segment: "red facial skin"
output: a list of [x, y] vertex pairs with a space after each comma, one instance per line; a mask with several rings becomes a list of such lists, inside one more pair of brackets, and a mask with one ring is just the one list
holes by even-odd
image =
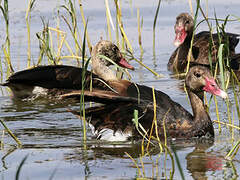
[[186, 32], [184, 27], [182, 26], [177, 26], [175, 29], [175, 34], [176, 34], [174, 42], [174, 45], [178, 47], [179, 46], [182, 44], [187, 36], [187, 32]]
[[122, 57], [120, 61], [119, 60], [118, 65], [124, 68], [125, 68], [129, 69], [134, 70], [134, 67], [131, 65]]
[[217, 96], [219, 96], [225, 99], [226, 98], [228, 97], [226, 92], [225, 92], [219, 88], [214, 79], [212, 77], [211, 79], [207, 77], [205, 77], [206, 84], [204, 88], [202, 89], [205, 91]]

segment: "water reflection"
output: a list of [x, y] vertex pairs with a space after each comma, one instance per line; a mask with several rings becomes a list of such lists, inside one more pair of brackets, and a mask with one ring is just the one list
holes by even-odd
[[[124, 169], [132, 172], [136, 168], [133, 164], [132, 160], [126, 155], [126, 152], [133, 158], [139, 162], [142, 154], [142, 147], [141, 143], [115, 144], [109, 144], [102, 142], [92, 140], [90, 130], [88, 133], [88, 139], [87, 144], [82, 142], [81, 132], [82, 130], [81, 121], [73, 116], [68, 112], [66, 110], [68, 106], [79, 106], [79, 103], [62, 102], [60, 103], [46, 99], [39, 99], [35, 101], [19, 101], [7, 100], [5, 105], [1, 107], [2, 112], [1, 116], [6, 122], [10, 122], [9, 126], [23, 143], [22, 149], [30, 152], [38, 149], [42, 151], [47, 151], [52, 150], [56, 153], [61, 151], [59, 159], [64, 159], [64, 164], [80, 162], [78, 165], [84, 168], [84, 176], [87, 177], [92, 174], [96, 174], [96, 169], [103, 170], [106, 166], [100, 168], [99, 163], [104, 162], [108, 163], [108, 168], [113, 168], [114, 163], [118, 162], [122, 165]], [[181, 166], [189, 171], [184, 170], [184, 174], [195, 179], [207, 179], [207, 178], [211, 172], [211, 176], [216, 176], [220, 173], [226, 171], [226, 167], [230, 172], [234, 166], [225, 161], [222, 155], [209, 150], [213, 145], [214, 141], [177, 141], [173, 142], [177, 153], [181, 161]], [[167, 163], [167, 167], [164, 167], [165, 156], [161, 154], [158, 146], [152, 146], [149, 151], [149, 158], [144, 157], [143, 162], [146, 169], [158, 168], [159, 172], [163, 172], [165, 168], [169, 171], [171, 170], [171, 162]], [[8, 159], [16, 159], [20, 151], [13, 148], [7, 148], [8, 150], [1, 154], [2, 168], [0, 169], [8, 169]], [[168, 177], [167, 172], [160, 175], [158, 174], [153, 176], [163, 178]], [[160, 162], [157, 168], [153, 163], [157, 161]], [[175, 176], [180, 177], [176, 170]], [[150, 178], [154, 175], [145, 174]], [[37, 162], [28, 162], [34, 164]], [[44, 167], [44, 162], [43, 160], [42, 164]], [[124, 165], [120, 163], [124, 161]], [[234, 177], [238, 176], [235, 173]]]
[[187, 162], [187, 168], [191, 174], [194, 179], [208, 179], [208, 177], [206, 173], [209, 171], [213, 171], [214, 172], [218, 170], [222, 170], [223, 166], [225, 162], [224, 157], [213, 152], [209, 152], [207, 151], [212, 145], [207, 144], [203, 143], [205, 144], [197, 144], [194, 149], [191, 153], [187, 154], [186, 158]]
[[[214, 141], [198, 142], [200, 141], [189, 142], [183, 141], [185, 142], [173, 142], [176, 149], [176, 152], [182, 160], [181, 154], [186, 151], [190, 148], [193, 150], [186, 154], [185, 158], [186, 160], [186, 164], [181, 164], [182, 167], [186, 167], [190, 174], [194, 179], [207, 179], [208, 175], [206, 174], [209, 172], [215, 173], [215, 171], [223, 171], [226, 161], [222, 155], [214, 152], [209, 152], [209, 148], [213, 147]], [[129, 165], [133, 163], [126, 154], [127, 153], [138, 162], [142, 159], [146, 167], [149, 166], [150, 162], [142, 156], [142, 146], [141, 142], [132, 144], [114, 144], [97, 143], [97, 141], [95, 145], [88, 145], [87, 150], [81, 149], [83, 148], [73, 150], [73, 152], [64, 154], [65, 160], [73, 162], [79, 161], [83, 163], [89, 162], [91, 165], [91, 161], [107, 160], [122, 159], [129, 159], [130, 164], [126, 165], [133, 168], [137, 167]], [[166, 167], [162, 166], [161, 162], [163, 162], [165, 157], [164, 154], [161, 154], [160, 159], [159, 156], [160, 150], [158, 146], [153, 146], [149, 148], [149, 154], [145, 157], [151, 157], [153, 164], [159, 158], [159, 166], [158, 168], [160, 173]], [[171, 165], [167, 168], [170, 170]], [[140, 168], [142, 166], [139, 164]], [[176, 167], [176, 161], [175, 164]]]

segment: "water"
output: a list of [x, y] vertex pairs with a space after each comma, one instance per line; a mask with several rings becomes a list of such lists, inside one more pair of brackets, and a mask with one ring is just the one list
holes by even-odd
[[[17, 148], [11, 137], [6, 134], [2, 136], [4, 147], [0, 152], [0, 170], [2, 179], [14, 179], [20, 162], [27, 156], [26, 160], [20, 172], [20, 179], [48, 179], [52, 176], [56, 179], [133, 179], [137, 177], [137, 169], [133, 162], [125, 153], [129, 154], [135, 159], [142, 170], [139, 156], [141, 149], [139, 144], [123, 144], [111, 145], [93, 140], [89, 128], [87, 134], [89, 139], [85, 145], [82, 141], [82, 122], [66, 110], [71, 107], [75, 110], [79, 107], [79, 103], [60, 102], [39, 98], [32, 101], [16, 101], [11, 98], [6, 88], [2, 88], [0, 99], [0, 117], [19, 139], [23, 144], [22, 148]], [[140, 56], [137, 33], [137, 8], [140, 8], [140, 15], [143, 19], [142, 39], [144, 51], [143, 62], [157, 72], [163, 74], [164, 78], [157, 78], [147, 70], [141, 67], [135, 62], [131, 62], [137, 69], [131, 73], [134, 82], [154, 87], [166, 93], [190, 111], [192, 111], [181, 87], [182, 81], [170, 77], [166, 67], [169, 57], [175, 48], [173, 44], [174, 36], [173, 25], [175, 21], [175, 16], [182, 12], [189, 12], [189, 7], [187, 1], [180, 0], [162, 1], [156, 28], [156, 53], [153, 57], [152, 40], [152, 26], [157, 3], [156, 1], [139, 0], [131, 4], [129, 1], [122, 2], [122, 11], [124, 28], [133, 47], [136, 57]], [[223, 158], [239, 138], [239, 134], [236, 130], [233, 141], [231, 137], [232, 133], [226, 127], [222, 126], [222, 134], [218, 130], [218, 125], [215, 124], [215, 142], [175, 142], [176, 152], [180, 161], [183, 172], [186, 179], [217, 179], [238, 178], [240, 166], [239, 152], [231, 163]], [[27, 60], [27, 33], [25, 19], [24, 20], [27, 4], [16, 0], [9, 2], [10, 18], [11, 56], [15, 71], [26, 68]], [[40, 16], [49, 21], [49, 25], [53, 27], [56, 25], [56, 13], [59, 5], [63, 5], [63, 1], [42, 1], [36, 2], [31, 21], [31, 49], [33, 62], [36, 63], [39, 54], [38, 41], [35, 34], [43, 29]], [[89, 19], [88, 32], [93, 45], [101, 38], [105, 39], [107, 34], [104, 1], [82, 1], [85, 15]], [[159, 148], [151, 148], [151, 158], [147, 157], [143, 158], [145, 177], [154, 177], [158, 179], [169, 177], [172, 166], [170, 157], [165, 158], [165, 154], [159, 154]], [[208, 3], [209, 9], [209, 16], [214, 17], [214, 9], [219, 18], [224, 18], [229, 14], [239, 16], [239, 2], [235, 0], [226, 1], [215, 0]], [[218, 98], [221, 121], [228, 122], [225, 102]], [[232, 22], [226, 27], [229, 32], [239, 33], [239, 22]], [[235, 125], [239, 123], [236, 114], [233, 93], [231, 88], [228, 92], [232, 104], [235, 121]], [[60, 28], [68, 33], [67, 38], [70, 44], [73, 44], [70, 33], [65, 23], [61, 21]], [[217, 119], [215, 112], [215, 106], [213, 102], [210, 108], [210, 115], [213, 120]], [[5, 36], [5, 30], [2, 22], [0, 44], [4, 44]], [[181, 179], [180, 173], [175, 163], [174, 179]], [[112, 0], [110, 6], [113, 18], [115, 10]], [[204, 22], [200, 27], [198, 31], [208, 29]], [[83, 27], [78, 13], [79, 26], [83, 34]], [[76, 62], [68, 60], [63, 60], [63, 64], [71, 64]], [[68, 55], [68, 51], [64, 48], [62, 54]], [[63, 9], [60, 9], [60, 14], [66, 15]], [[0, 60], [4, 61], [2, 52]], [[236, 50], [240, 52], [239, 45]], [[0, 20], [4, 22], [1, 15]]]

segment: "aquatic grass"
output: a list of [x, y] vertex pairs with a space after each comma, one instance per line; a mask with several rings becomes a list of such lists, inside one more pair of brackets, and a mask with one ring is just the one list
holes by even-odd
[[[220, 75], [221, 86], [224, 91], [228, 88], [230, 82], [230, 78], [228, 77], [227, 79], [226, 74], [226, 70], [227, 72], [226, 66], [229, 66], [229, 62], [228, 58], [230, 53], [229, 52], [229, 42], [227, 37], [225, 33], [225, 29], [226, 25], [229, 20], [229, 15], [224, 19], [218, 19], [216, 15], [216, 13], [214, 13], [215, 19], [207, 18], [202, 9], [200, 5], [200, 10], [203, 16], [209, 27], [210, 33], [210, 38], [209, 45], [210, 43], [209, 50], [209, 61], [211, 69], [212, 70], [214, 69], [214, 77], [218, 76], [217, 75], [218, 71]], [[219, 60], [216, 63], [215, 70], [213, 67], [212, 60], [212, 49], [216, 47], [213, 40], [212, 33], [212, 27], [209, 21], [210, 19], [215, 20], [217, 33], [218, 37], [219, 46], [218, 53], [213, 54], [218, 57], [214, 58]], [[227, 107], [227, 111], [228, 119], [230, 124], [232, 123], [231, 110], [229, 101], [228, 98], [225, 102]], [[217, 100], [218, 99], [214, 98], [217, 118], [218, 120], [219, 130], [221, 133], [221, 125], [218, 111]], [[221, 23], [220, 25], [219, 21], [223, 21], [222, 25]]]
[[156, 135], [160, 150], [161, 148], [162, 150], [162, 147], [158, 132], [157, 116], [156, 107], [157, 107], [156, 104], [156, 100], [154, 87], [152, 87], [153, 102], [154, 114], [153, 119], [155, 127], [155, 135]]
[[[233, 71], [232, 69], [231, 71], [232, 77], [232, 81], [231, 79], [233, 89], [235, 104], [237, 113], [239, 121], [240, 123], [240, 108], [239, 104], [240, 100], [239, 94], [236, 90], [236, 84], [235, 84], [236, 82], [239, 83], [237, 78], [234, 72]], [[240, 88], [240, 83], [239, 86]]]
[[[67, 5], [62, 5], [61, 7], [67, 11], [69, 16], [71, 20], [70, 23], [62, 14], [61, 18], [62, 17], [64, 21], [67, 25], [72, 35], [75, 45], [75, 54], [78, 56], [80, 56], [81, 50], [80, 42], [82, 42], [81, 37], [80, 37], [78, 28], [77, 23], [78, 22], [77, 20], [76, 9], [74, 3], [70, 0], [69, 0]], [[79, 43], [78, 41], [79, 40]]]
[[[172, 155], [168, 147], [167, 146], [167, 138], [165, 124], [165, 119], [170, 109], [166, 112], [164, 117], [163, 118], [164, 141], [164, 144], [162, 144], [162, 143], [159, 136], [158, 131], [157, 117], [157, 113], [156, 106], [157, 108], [156, 101], [155, 92], [154, 88], [152, 88], [153, 98], [153, 105], [154, 113], [153, 117], [152, 126], [150, 130], [149, 138], [148, 142], [146, 146], [146, 151], [149, 152], [149, 148], [150, 142], [153, 146], [154, 145], [150, 140], [152, 139], [156, 141], [158, 144], [160, 152], [155, 164], [158, 164], [158, 159], [162, 153], [163, 151], [163, 147], [165, 150], [165, 154], [164, 167], [166, 167], [167, 154], [168, 156], [168, 153], [170, 157], [172, 162], [172, 168], [170, 171], [170, 179], [173, 179], [173, 177], [175, 170], [174, 160]], [[144, 151], [144, 147], [142, 144], [142, 155], [141, 157], [140, 155], [140, 160], [142, 167], [142, 173], [144, 176], [144, 164], [142, 160], [142, 156], [144, 156], [148, 155], [143, 153]], [[153, 136], [153, 130], [155, 127], [155, 133], [156, 137]], [[156, 166], [156, 175], [157, 177], [158, 170], [158, 166]], [[165, 174], [167, 174], [166, 172], [166, 168], [165, 170]], [[149, 156], [150, 158], [152, 157], [150, 156]], [[143, 140], [145, 137], [144, 135], [144, 137]]]
[[[224, 28], [225, 28], [228, 17], [227, 15], [226, 20], [225, 20], [222, 26], [219, 23], [216, 16], [216, 12], [215, 15], [215, 17], [216, 21], [217, 31], [219, 43], [220, 44], [219, 47], [217, 56], [218, 60], [217, 64], [219, 67], [220, 78], [221, 82], [221, 86], [224, 91], [226, 91], [227, 86], [226, 86], [228, 84], [229, 84], [229, 78], [228, 79], [227, 78], [228, 82], [226, 82], [226, 85], [225, 84], [226, 79], [225, 76], [225, 64], [224, 60], [226, 59], [228, 60], [229, 53], [229, 46], [228, 41], [224, 43], [223, 42], [222, 35], [223, 36], [226, 36], [224, 37], [223, 38], [227, 39], [226, 35], [225, 34]], [[232, 122], [231, 114], [229, 104], [229, 100], [227, 99], [226, 101], [228, 118], [230, 123]], [[216, 70], [215, 72], [217, 72], [217, 67]], [[215, 112], [218, 112], [218, 110], [216, 109], [217, 111]], [[220, 129], [219, 129], [220, 131], [222, 130]], [[220, 128], [220, 123], [219, 126]], [[227, 60], [227, 64], [228, 62]]]
[[224, 44], [220, 44], [218, 52], [218, 60], [219, 64], [218, 62], [219, 66], [220, 72], [221, 86], [224, 91], [225, 89], [225, 84], [224, 71], [223, 56], [222, 57], [223, 53], [223, 48]]
[[[86, 22], [84, 14], [83, 7], [81, 1], [82, 0], [78, 0], [80, 11], [82, 19], [83, 25], [84, 25], [84, 29], [86, 29], [87, 23]], [[89, 53], [91, 53], [92, 49], [92, 44], [91, 46], [90, 38], [88, 34], [87, 29], [86, 32], [86, 37], [89, 50]]]
[[[220, 45], [218, 51], [218, 56], [217, 54], [218, 59], [218, 63], [220, 72], [221, 85], [222, 85], [223, 90], [226, 90], [228, 86], [229, 82], [229, 77], [227, 80], [226, 75], [226, 71], [227, 71], [225, 67], [229, 67], [229, 58], [228, 58], [230, 55], [229, 46], [229, 40], [225, 32], [225, 28], [229, 18], [229, 15], [226, 17], [224, 22], [222, 23], [224, 24], [219, 24], [216, 14], [215, 12], [215, 14], [216, 24], [218, 37]], [[226, 82], [226, 86], [225, 84]]]
[[[120, 43], [119, 30], [119, 24], [117, 23], [115, 23], [115, 33], [116, 43], [118, 47], [120, 47]], [[115, 21], [118, 22], [117, 18], [118, 20], [118, 5], [117, 7], [115, 3]]]
[[25, 19], [27, 27], [27, 31], [28, 47], [27, 56], [28, 56], [27, 61], [27, 65], [28, 69], [30, 67], [31, 57], [31, 43], [30, 32], [30, 28], [31, 12], [32, 10], [35, 2], [37, 1], [35, 0], [29, 0], [28, 5], [28, 7], [26, 11]]
[[132, 121], [135, 126], [135, 127], [138, 132], [143, 138], [144, 139], [148, 142], [151, 143], [150, 138], [149, 139], [145, 136], [147, 136], [147, 132], [141, 124], [140, 122], [139, 124], [138, 118], [139, 120], [138, 114], [138, 110], [134, 110], [133, 117]]
[[[137, 173], [136, 178], [139, 179], [158, 179], [160, 174], [158, 169], [160, 164], [159, 163], [162, 152], [159, 153], [157, 158], [155, 159], [154, 160], [151, 156], [151, 154], [149, 151], [145, 151], [144, 147], [144, 143], [142, 143], [142, 152], [137, 159], [134, 159], [129, 153], [125, 152], [126, 155], [130, 158], [133, 163], [135, 168], [137, 169]], [[162, 177], [164, 173], [164, 175], [166, 178], [167, 179], [173, 179], [175, 171], [175, 165], [174, 158], [170, 151], [170, 150], [167, 146], [163, 145], [165, 150], [166, 154], [164, 161], [168, 160], [168, 156], [166, 155], [169, 155], [171, 163], [172, 163], [172, 167], [169, 171], [169, 177], [167, 177], [167, 170], [165, 167], [165, 172], [163, 173], [161, 175]], [[146, 170], [145, 166], [151, 164], [152, 166], [152, 174], [151, 178], [146, 176]], [[150, 162], [144, 162], [144, 159], [148, 159], [152, 161]], [[155, 173], [154, 170], [154, 169], [156, 169]], [[165, 166], [166, 168], [166, 163]], [[153, 147], [154, 149], [154, 146]]]
[[[6, 37], [5, 44], [2, 46], [5, 57], [4, 58], [7, 64], [7, 76], [11, 75], [9, 74], [13, 72], [14, 72], [11, 62], [10, 47], [10, 42], [9, 25], [9, 15], [8, 4], [8, 0], [4, 0], [2, 5], [0, 5], [0, 8], [2, 12], [2, 14], [4, 18], [5, 23], [5, 27]], [[1, 0], [0, 3], [1, 4]]]
[[4, 138], [5, 132], [6, 131], [2, 130], [2, 134], [0, 142], [0, 149], [1, 151], [4, 147]]
[[[58, 49], [60, 49], [60, 47], [59, 47], [61, 43], [60, 42], [60, 37], [61, 35], [59, 31], [60, 29], [60, 6], [58, 6], [57, 9], [56, 24], [56, 28], [55, 28], [57, 31], [56, 30], [57, 34], [56, 40]], [[60, 52], [56, 55], [59, 56], [60, 56]]]
[[138, 171], [138, 175], [136, 176], [140, 177], [138, 176], [142, 177], [142, 174], [140, 168], [137, 163], [135, 159], [133, 159], [131, 155], [126, 152], [124, 153], [131, 159]]
[[153, 29], [153, 55], [155, 58], [155, 31], [157, 19], [159, 12], [161, 0], [159, 0], [158, 3], [156, 11], [154, 18]]
[[[57, 28], [48, 27], [48, 29], [51, 31], [49, 32], [53, 31], [57, 33], [57, 37], [58, 41], [56, 57], [56, 60], [58, 63], [60, 59], [67, 58], [65, 57], [61, 57], [61, 52], [63, 45], [64, 43], [72, 55], [71, 59], [73, 56], [75, 59], [79, 59], [78, 55], [77, 57], [75, 56], [74, 55], [72, 52], [71, 48], [68, 48], [70, 46], [67, 46], [68, 44], [66, 40], [65, 41], [66, 36], [66, 32], [59, 30], [59, 28], [55, 29]], [[53, 33], [51, 33], [50, 36], [52, 36], [51, 34]]]
[[3, 79], [3, 73], [2, 60], [0, 55], [0, 80], [2, 83]]
[[[201, 7], [199, 3], [199, 8], [201, 13], [204, 18], [205, 22], [206, 21], [209, 28], [210, 35], [210, 39], [209, 44], [210, 44], [209, 49], [209, 62], [211, 67], [212, 65], [212, 55], [211, 57], [212, 52], [212, 48], [216, 46], [215, 45], [214, 43], [212, 34], [213, 30], [212, 26], [209, 21], [208, 19], [209, 19], [205, 14], [203, 11], [202, 7]], [[216, 59], [217, 59], [216, 55], [215, 58]], [[200, 21], [199, 25], [201, 23]], [[212, 67], [211, 68], [212, 70]]]
[[28, 157], [28, 155], [26, 155], [22, 160], [19, 166], [18, 167], [15, 177], [15, 180], [19, 180], [20, 172], [24, 164]]
[[[38, 59], [37, 65], [40, 65], [45, 54], [48, 58], [48, 62], [51, 64], [59, 64], [60, 60], [64, 58], [69, 58], [82, 59], [77, 56], [77, 57], [73, 54], [71, 48], [68, 48], [68, 44], [66, 40], [65, 41], [66, 36], [66, 32], [64, 32], [58, 29], [47, 26], [49, 25], [43, 20], [42, 19], [43, 25], [43, 29], [42, 31], [37, 33], [36, 35], [39, 41], [39, 45], [40, 51]], [[68, 49], [70, 53], [72, 53], [72, 56], [61, 56], [61, 52], [63, 45], [64, 43]], [[55, 50], [54, 46], [53, 39], [52, 31], [57, 33], [58, 40], [60, 35], [60, 40], [59, 40], [57, 45], [57, 49]]]
[[110, 41], [112, 41], [111, 26], [114, 31], [115, 29], [113, 23], [113, 22], [109, 6], [109, 1], [107, 0], [105, 0], [106, 13], [107, 23], [108, 34]]
[[55, 168], [53, 172], [51, 174], [48, 180], [53, 180], [55, 175], [56, 175], [57, 171], [57, 168]]
[[237, 142], [225, 157], [225, 159], [232, 160], [233, 160], [233, 159], [237, 153], [240, 147], [240, 140], [237, 141]]
[[51, 40], [52, 38], [50, 36], [49, 26], [47, 22], [46, 24], [43, 18], [41, 18], [43, 26], [43, 30], [40, 32], [36, 33], [36, 35], [39, 41], [40, 54], [39, 55], [37, 65], [41, 64], [42, 60], [45, 54], [48, 58], [48, 62], [51, 64], [58, 64], [57, 58], [56, 57], [56, 53], [54, 51], [53, 46]]
[[[218, 52], [218, 57], [220, 72], [220, 76], [222, 88], [225, 90], [227, 89], [230, 82], [230, 77], [226, 78], [226, 72], [229, 71], [229, 58], [230, 54], [229, 47], [229, 40], [226, 35], [225, 30], [225, 28], [229, 18], [229, 15], [227, 16], [221, 25], [219, 23], [217, 19], [216, 15], [215, 15], [217, 27], [217, 31], [219, 39], [219, 42], [223, 44], [220, 44]], [[229, 121], [230, 124], [234, 123], [232, 118], [231, 116], [230, 103], [228, 99], [224, 102], [226, 102], [227, 108], [227, 113]], [[235, 89], [234, 92], [234, 96], [236, 107], [239, 104], [237, 99], [236, 96]], [[232, 78], [232, 85], [233, 87], [235, 86], [235, 82]], [[239, 118], [239, 109], [237, 109], [238, 116]], [[223, 41], [224, 38], [225, 39], [224, 44]], [[231, 72], [233, 70], [230, 70], [230, 74]], [[234, 131], [231, 132], [234, 133]], [[221, 38], [223, 37], [223, 39]]]
[[[38, 39], [39, 39], [39, 43], [40, 51], [38, 59], [37, 65], [40, 65], [45, 54], [48, 58], [48, 60], [50, 64], [59, 64], [60, 60], [65, 59], [76, 59], [78, 63], [80, 59], [81, 61], [82, 59], [82, 57], [74, 54], [73, 50], [72, 49], [66, 40], [66, 37], [67, 33], [58, 29], [44, 25], [45, 27], [42, 32], [40, 32], [36, 34]], [[57, 33], [58, 42], [56, 51], [54, 49], [53, 38], [52, 31]], [[61, 53], [61, 51], [63, 47], [63, 45], [65, 45], [70, 55], [66, 55], [62, 56]]]
[[160, 78], [161, 77], [165, 77], [161, 74], [159, 74], [152, 69], [147, 66], [141, 61], [134, 57], [133, 53], [128, 50], [126, 50], [126, 56], [127, 56], [132, 60], [134, 60], [142, 66], [151, 72], [151, 73]]
[[142, 33], [143, 21], [143, 16], [140, 23], [140, 17], [139, 8], [137, 8], [137, 15], [138, 29], [138, 41], [141, 53], [141, 57], [143, 54], [142, 40], [141, 36], [143, 35], [141, 35]]
[[[140, 169], [138, 165], [136, 160], [135, 160], [127, 153], [126, 153], [134, 163], [136, 167], [138, 170], [138, 177], [141, 178], [146, 178], [145, 176], [144, 163], [142, 158], [145, 156], [145, 157], [149, 155], [150, 160], [151, 159], [151, 155], [149, 154], [149, 150], [150, 144], [154, 146], [156, 146], [154, 142], [151, 141], [151, 139], [155, 141], [159, 145], [157, 145], [160, 151], [159, 156], [159, 158], [165, 148], [165, 163], [164, 167], [166, 167], [166, 163], [167, 155], [169, 154], [170, 157], [172, 162], [172, 168], [170, 171], [170, 179], [173, 179], [173, 177], [175, 170], [174, 159], [172, 154], [167, 146], [167, 138], [165, 124], [165, 120], [167, 113], [168, 115], [169, 110], [168, 110], [163, 118], [163, 126], [164, 140], [165, 140], [163, 145], [162, 143], [159, 136], [158, 131], [157, 117], [157, 113], [156, 106], [157, 108], [156, 101], [155, 92], [154, 88], [152, 88], [153, 98], [153, 106], [154, 112], [153, 117], [152, 126], [149, 133], [148, 139], [146, 138], [147, 132], [141, 125], [138, 121], [138, 112], [136, 109], [134, 112], [134, 117], [133, 121], [135, 125], [135, 127], [143, 138], [142, 143], [142, 153], [139, 158], [142, 169], [142, 172]], [[157, 157], [156, 162], [156, 177], [158, 173], [158, 161], [159, 159]], [[143, 140], [147, 140], [146, 148], [146, 152], [147, 152], [145, 155], [145, 150]], [[145, 134], [141, 134], [143, 133], [139, 130], [139, 127], [141, 127], [141, 130], [144, 131]], [[156, 137], [153, 136], [153, 129], [155, 132]], [[166, 168], [165, 170], [165, 175], [166, 173]]]
[[127, 36], [124, 30], [123, 26], [121, 11], [119, 7], [118, 2], [117, 0], [114, 0], [116, 8], [116, 14], [117, 12], [116, 18], [117, 16], [116, 20], [117, 19], [118, 26], [120, 30], [121, 34], [123, 38], [126, 43], [127, 46], [130, 50], [130, 52], [133, 52], [133, 49], [131, 44], [127, 37]]
[[219, 132], [221, 133], [221, 126], [219, 113], [218, 106], [218, 102], [216, 96], [214, 96], [215, 107], [217, 119]]
[[190, 10], [192, 16], [194, 16], [194, 13], [192, 4], [192, 0], [188, 0], [188, 2]]
[[82, 84], [81, 94], [80, 105], [80, 114], [83, 120], [83, 140], [85, 143], [87, 139], [86, 132], [86, 125], [85, 108], [84, 96], [85, 82], [86, 76], [85, 76], [89, 62], [90, 62], [90, 57], [85, 63], [85, 50], [86, 46], [87, 30], [87, 25], [88, 21], [87, 21], [85, 26], [84, 29], [84, 34], [82, 48], [82, 82], [81, 80]]
[[[115, 2], [114, 0], [115, 5], [115, 9], [116, 15], [115, 13], [116, 21], [116, 36], [118, 47], [122, 47], [120, 48], [123, 49], [123, 50], [127, 48], [127, 46], [125, 46], [125, 41], [122, 33], [120, 28], [120, 24], [118, 23], [119, 19], [121, 20], [122, 15], [122, 11], [121, 9], [122, 5], [122, 1], [115, 0], [117, 1]], [[121, 36], [121, 41], [120, 38], [120, 34]], [[117, 3], [119, 4], [116, 4]]]
[[[190, 63], [192, 54], [192, 49], [194, 40], [194, 36], [196, 31], [196, 24], [198, 13], [200, 6], [200, 0], [197, 0], [197, 5], [194, 17], [194, 24], [193, 33], [191, 41], [189, 50], [187, 58], [187, 62], [188, 61], [186, 70], [185, 75], [188, 73], [190, 67]], [[178, 71], [177, 72], [178, 74]]]
[[180, 175], [182, 180], [185, 180], [185, 178], [181, 164], [176, 151], [175, 147], [171, 142], [171, 145], [170, 146], [174, 155], [178, 169], [179, 169]]
[[219, 122], [218, 120], [213, 120], [213, 122], [222, 124], [223, 125], [233, 128], [238, 129], [236, 130], [240, 130], [240, 127], [236, 125], [223, 122]]
[[21, 142], [12, 132], [5, 124], [3, 120], [0, 119], [0, 122], [5, 129], [8, 133], [14, 140], [18, 145], [20, 148], [22, 144]]

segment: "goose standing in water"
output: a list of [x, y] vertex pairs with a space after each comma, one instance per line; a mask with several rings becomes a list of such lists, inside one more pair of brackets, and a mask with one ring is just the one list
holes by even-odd
[[[78, 90], [82, 89], [82, 68], [75, 67], [71, 66], [61, 65], [52, 65], [48, 66], [39, 66], [34, 68], [21, 71], [13, 74], [9, 78], [2, 86], [7, 86], [13, 91], [13, 96], [19, 98], [23, 98], [31, 96], [36, 93], [39, 93], [37, 89], [44, 89], [42, 92], [45, 94], [58, 95], [64, 93], [68, 90]], [[123, 57], [116, 45], [109, 41], [102, 40], [96, 44], [91, 53], [92, 57], [92, 63], [93, 73], [86, 71], [85, 78], [85, 89], [89, 89], [91, 81], [92, 79], [92, 87], [97, 89], [108, 90], [110, 89], [101, 81], [104, 81], [110, 85], [113, 89], [118, 90], [118, 82], [124, 82], [124, 80], [118, 80], [114, 72], [108, 67], [113, 64], [103, 58], [99, 57], [99, 55], [103, 55], [109, 58], [117, 64], [122, 67], [127, 68], [132, 70], [134, 69]]]
[[[187, 91], [192, 107], [193, 115], [176, 102], [175, 102], [166, 94], [160, 91], [155, 90], [156, 104], [156, 116], [158, 128], [158, 135], [163, 138], [164, 136], [164, 123], [165, 125], [167, 138], [186, 138], [199, 137], [209, 135], [214, 137], [214, 130], [212, 122], [206, 109], [203, 101], [204, 91], [221, 97], [226, 98], [227, 94], [219, 88], [207, 67], [198, 65], [191, 67], [187, 75], [186, 76], [185, 83]], [[93, 132], [97, 139], [111, 141], [125, 141], [134, 138], [139, 138], [140, 135], [132, 121], [134, 112], [134, 110], [138, 110], [138, 121], [147, 132], [149, 133], [152, 126], [154, 115], [154, 109], [152, 88], [141, 85], [135, 85], [135, 92], [130, 96], [122, 96], [108, 92], [99, 90], [93, 91], [84, 91], [85, 101], [88, 100], [103, 103], [103, 106], [86, 109], [86, 116], [91, 118], [90, 122]], [[65, 94], [62, 98], [72, 97], [74, 96], [79, 98], [81, 92]], [[75, 111], [69, 110], [75, 114], [79, 114]], [[138, 94], [142, 97], [139, 99]]]

